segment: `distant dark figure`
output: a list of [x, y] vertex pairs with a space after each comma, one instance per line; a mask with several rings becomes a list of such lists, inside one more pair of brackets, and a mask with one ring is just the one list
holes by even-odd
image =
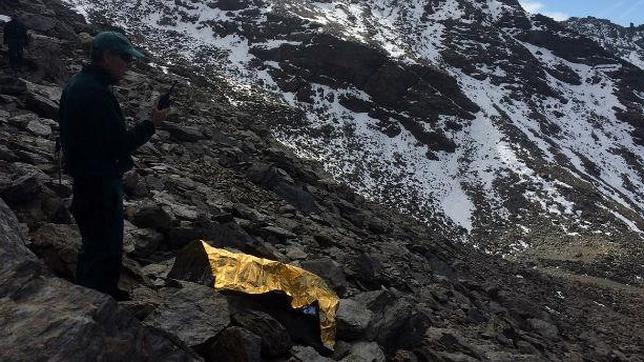
[[22, 64], [23, 58], [23, 50], [29, 44], [29, 39], [26, 26], [22, 23], [16, 15], [13, 15], [11, 20], [5, 24], [3, 40], [8, 47], [10, 65], [14, 74], [17, 74]]
[[73, 177], [73, 190], [72, 211], [81, 232], [82, 244], [77, 267], [77, 283], [111, 295], [118, 300], [127, 300], [128, 293], [117, 288], [122, 266], [123, 226], [123, 193], [122, 174], [134, 166], [131, 153], [147, 142], [155, 132], [155, 128], [166, 119], [168, 110], [161, 110], [154, 105], [149, 119], [128, 130], [118, 102], [111, 89], [111, 85], [117, 84], [123, 79], [133, 60], [144, 56], [135, 50], [124, 35], [114, 32], [101, 32], [93, 39], [90, 64], [68, 82], [63, 92], [60, 103], [60, 123], [62, 147], [67, 172]]

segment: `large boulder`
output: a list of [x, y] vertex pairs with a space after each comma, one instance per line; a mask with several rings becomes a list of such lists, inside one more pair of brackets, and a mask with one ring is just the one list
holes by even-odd
[[123, 185], [125, 193], [129, 196], [133, 198], [139, 198], [147, 195], [148, 191], [147, 186], [140, 175], [134, 169], [125, 173], [123, 179]]
[[18, 220], [2, 199], [0, 199], [0, 322], [0, 360], [49, 360], [72, 361], [105, 360], [147, 360], [184, 361], [199, 360], [197, 356], [186, 347], [172, 341], [161, 333], [144, 326], [128, 312], [118, 306], [112, 298], [96, 291], [76, 286], [62, 279], [53, 276], [47, 269], [25, 245], [25, 238], [18, 226]]
[[353, 299], [357, 302], [366, 306], [373, 314], [365, 334], [368, 340], [375, 340], [388, 353], [393, 353], [396, 349], [413, 347], [421, 342], [425, 336], [425, 332], [430, 324], [429, 316], [422, 310], [420, 310], [415, 306], [414, 301], [408, 299], [396, 291], [383, 289], [377, 291], [367, 292], [354, 296]]
[[23, 95], [27, 90], [26, 83], [21, 79], [9, 76], [2, 76], [0, 79], [0, 94], [3, 94], [17, 96]]
[[351, 299], [341, 299], [338, 310], [336, 314], [337, 328], [337, 338], [344, 340], [351, 340], [361, 337], [365, 332], [371, 320], [373, 313], [362, 304]]
[[59, 101], [62, 94], [62, 88], [55, 86], [49, 86], [40, 84], [36, 84], [26, 81], [26, 87], [27, 85], [26, 102], [27, 108], [42, 117], [47, 118], [54, 119], [58, 117]]
[[304, 269], [322, 277], [337, 293], [342, 294], [346, 291], [348, 284], [341, 265], [335, 261], [329, 258], [320, 258], [322, 259], [309, 260], [301, 262], [301, 267]]
[[124, 233], [124, 249], [131, 255], [135, 257], [147, 257], [155, 251], [163, 240], [163, 234], [160, 233], [152, 229], [142, 228], [138, 228], [129, 222], [125, 220]]
[[42, 117], [54, 119], [58, 116], [59, 102], [62, 92], [62, 88], [55, 85], [46, 85], [33, 83], [23, 79], [15, 78], [5, 78], [0, 83], [0, 93], [11, 95], [20, 96], [24, 99], [26, 107], [30, 110]]
[[221, 332], [214, 343], [209, 344], [201, 349], [201, 353], [205, 358], [207, 362], [259, 362], [263, 361], [260, 352], [261, 338], [249, 331], [243, 328], [235, 326], [231, 326]]
[[151, 203], [146, 203], [126, 208], [126, 213], [130, 221], [135, 225], [141, 228], [149, 228], [157, 230], [164, 230], [169, 228], [173, 221], [173, 217], [164, 208], [159, 205]]
[[158, 328], [176, 336], [189, 346], [194, 347], [201, 345], [210, 339], [216, 336], [230, 324], [229, 306], [226, 298], [210, 287], [188, 282], [181, 282], [180, 289], [172, 288], [165, 288], [161, 293], [163, 300], [162, 304], [143, 320], [146, 325]]
[[288, 360], [294, 362], [298, 361], [303, 362], [330, 362], [334, 361], [330, 358], [325, 357], [321, 355], [312, 347], [306, 346], [296, 345], [291, 350], [292, 359]]
[[302, 187], [296, 184], [292, 178], [284, 169], [260, 162], [255, 162], [247, 171], [247, 176], [254, 182], [272, 191], [299, 209], [305, 212], [313, 212], [319, 209], [316, 203], [313, 195]]
[[357, 342], [351, 346], [348, 356], [345, 357], [340, 361], [345, 362], [384, 362], [386, 359], [384, 353], [378, 344], [374, 342]]
[[266, 357], [277, 357], [288, 353], [293, 344], [286, 328], [278, 321], [270, 315], [261, 311], [246, 310], [236, 313], [232, 317], [232, 323], [242, 327], [252, 332], [261, 338], [261, 354]]
[[204, 134], [196, 127], [179, 125], [179, 124], [167, 122], [163, 125], [162, 129], [167, 130], [170, 134], [173, 139], [180, 142], [193, 142], [201, 140], [206, 138]]
[[30, 234], [31, 242], [28, 247], [41, 258], [49, 268], [57, 275], [70, 280], [74, 279], [78, 255], [81, 245], [81, 237], [78, 228], [73, 225], [46, 223], [34, 230]]
[[27, 202], [34, 199], [42, 190], [42, 186], [37, 176], [33, 174], [29, 174], [20, 177], [14, 180], [8, 185], [0, 185], [0, 196], [13, 206]]

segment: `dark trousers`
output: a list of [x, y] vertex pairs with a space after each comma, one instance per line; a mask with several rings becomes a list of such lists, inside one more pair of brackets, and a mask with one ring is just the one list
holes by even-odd
[[9, 56], [9, 61], [11, 68], [13, 72], [17, 72], [22, 64], [23, 58], [23, 46], [19, 44], [10, 44], [8, 48]]
[[117, 291], [117, 286], [122, 267], [123, 230], [124, 225], [123, 216], [123, 188], [121, 178], [78, 177], [74, 179], [73, 192], [72, 211], [80, 230], [82, 238], [82, 246], [78, 257], [77, 274], [77, 283], [84, 286], [112, 295]]

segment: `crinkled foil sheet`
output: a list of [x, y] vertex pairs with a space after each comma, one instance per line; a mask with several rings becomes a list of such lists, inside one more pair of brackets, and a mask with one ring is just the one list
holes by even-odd
[[215, 279], [214, 288], [232, 290], [250, 294], [262, 294], [275, 291], [281, 291], [291, 297], [291, 306], [297, 310], [308, 306], [317, 301], [319, 308], [319, 317], [322, 342], [329, 348], [333, 348], [335, 342], [336, 314], [339, 304], [339, 299], [333, 290], [329, 288], [325, 281], [318, 276], [301, 268], [275, 261], [213, 247], [202, 241], [204, 250], [207, 254]]

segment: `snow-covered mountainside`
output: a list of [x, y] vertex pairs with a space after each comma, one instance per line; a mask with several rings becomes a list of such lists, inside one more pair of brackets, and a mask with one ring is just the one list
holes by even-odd
[[[323, 1], [289, 0], [139, 0], [66, 0], [94, 23], [114, 23], [137, 36], [149, 51], [166, 56], [169, 65], [180, 62], [198, 63], [206, 76], [223, 77], [237, 85], [238, 93], [230, 95], [230, 103], [257, 115], [258, 121], [268, 122], [280, 140], [302, 156], [322, 161], [330, 172], [367, 197], [408, 212], [417, 218], [442, 222], [460, 230], [464, 238], [489, 251], [510, 256], [534, 256], [546, 265], [602, 273], [640, 283], [644, 268], [638, 260], [644, 227], [644, 70], [600, 47], [595, 41], [547, 17], [525, 13], [516, 0], [335, 0]], [[628, 272], [602, 269], [595, 264], [607, 258], [627, 267]]]
[[608, 20], [590, 17], [584, 18], [571, 18], [565, 22], [566, 25], [583, 35], [598, 42], [601, 46], [644, 70], [644, 25], [625, 27], [613, 23]]

